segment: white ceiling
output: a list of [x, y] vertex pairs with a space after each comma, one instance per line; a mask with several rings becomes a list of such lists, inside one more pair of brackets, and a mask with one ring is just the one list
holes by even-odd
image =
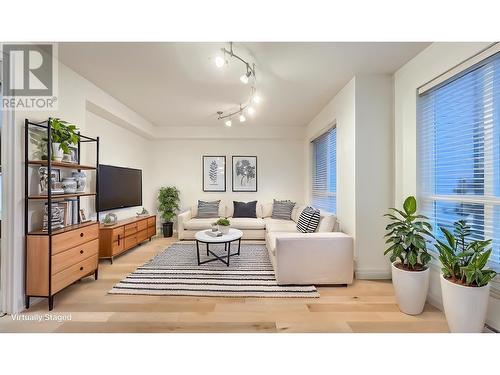
[[[59, 43], [60, 60], [157, 126], [222, 126], [215, 113], [219, 110], [226, 111], [236, 108], [249, 97], [249, 87], [239, 82], [239, 77], [244, 71], [244, 64], [231, 59], [229, 65], [219, 70], [212, 60], [221, 47], [227, 47], [228, 43]], [[306, 126], [314, 117], [355, 74], [391, 74], [430, 44], [428, 43], [363, 42], [343, 43], [284, 43], [260, 42], [256, 43], [234, 43], [235, 53], [254, 61], [257, 67], [257, 88], [264, 101], [258, 106], [256, 115], [246, 122], [257, 126]]]

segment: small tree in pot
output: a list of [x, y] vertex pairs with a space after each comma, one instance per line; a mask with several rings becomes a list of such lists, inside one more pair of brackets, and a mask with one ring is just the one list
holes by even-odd
[[392, 221], [385, 229], [389, 232], [384, 236], [387, 238], [386, 243], [390, 245], [383, 255], [390, 254], [392, 279], [397, 301], [401, 311], [407, 314], [416, 315], [422, 312], [425, 304], [429, 283], [429, 270], [427, 266], [432, 257], [427, 251], [427, 237], [432, 237], [432, 228], [425, 216], [416, 214], [417, 210], [417, 203], [415, 197], [409, 196], [403, 204], [403, 211], [395, 208], [390, 208], [392, 212], [384, 215]]
[[180, 194], [179, 190], [174, 186], [170, 186], [168, 187], [161, 187], [159, 191], [158, 196], [159, 205], [158, 210], [163, 220], [163, 233], [164, 237], [172, 237], [173, 233], [173, 221], [179, 208], [179, 204], [180, 200], [179, 196]]
[[485, 268], [492, 251], [489, 247], [492, 240], [471, 240], [471, 228], [463, 219], [454, 223], [453, 234], [444, 227], [440, 228], [446, 239], [446, 243], [438, 239], [435, 245], [439, 252], [439, 256], [442, 266], [441, 286], [444, 308], [449, 327], [452, 332], [482, 332], [486, 317], [489, 297], [490, 281], [498, 274], [493, 270]]

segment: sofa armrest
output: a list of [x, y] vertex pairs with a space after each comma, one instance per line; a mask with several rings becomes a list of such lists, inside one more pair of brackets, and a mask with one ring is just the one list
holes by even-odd
[[185, 228], [184, 224], [193, 217], [190, 209], [189, 209], [184, 212], [180, 213], [178, 216], [178, 232], [181, 232], [185, 230]]
[[276, 276], [279, 284], [351, 284], [353, 279], [353, 238], [343, 233], [337, 232], [323, 232], [319, 233], [285, 233], [276, 237]]

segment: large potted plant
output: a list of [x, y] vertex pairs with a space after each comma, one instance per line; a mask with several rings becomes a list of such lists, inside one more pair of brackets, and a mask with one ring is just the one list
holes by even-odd
[[463, 219], [453, 224], [453, 234], [444, 227], [440, 228], [447, 242], [437, 240], [435, 245], [439, 252], [439, 258], [442, 265], [441, 286], [444, 309], [448, 324], [451, 332], [482, 332], [485, 323], [488, 305], [490, 282], [497, 274], [494, 270], [485, 268], [492, 251], [489, 247], [492, 240], [472, 240], [471, 228]]
[[52, 143], [53, 159], [57, 161], [61, 161], [64, 154], [69, 154], [69, 149], [70, 145], [74, 145], [78, 144], [80, 137], [78, 133], [76, 125], [70, 123], [62, 120], [58, 118], [53, 118], [50, 123], [51, 127], [51, 139]]
[[180, 197], [179, 199], [180, 191], [174, 186], [169, 186], [167, 187], [161, 187], [159, 191], [158, 196], [159, 205], [158, 210], [163, 220], [162, 228], [164, 237], [172, 237], [173, 233], [173, 220], [179, 208]]
[[427, 252], [427, 237], [432, 237], [432, 228], [425, 216], [416, 214], [417, 210], [417, 203], [415, 197], [411, 196], [404, 201], [403, 210], [391, 208], [392, 212], [384, 215], [392, 221], [385, 229], [389, 232], [384, 236], [389, 247], [383, 254], [390, 254], [392, 279], [396, 297], [400, 310], [408, 315], [417, 315], [423, 311], [427, 295], [429, 283], [429, 269], [427, 265], [431, 259], [431, 255]]

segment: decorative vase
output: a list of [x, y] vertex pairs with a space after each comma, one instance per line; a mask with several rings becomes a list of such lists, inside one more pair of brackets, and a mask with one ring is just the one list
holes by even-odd
[[490, 284], [480, 287], [473, 287], [460, 285], [452, 282], [446, 279], [441, 274], [441, 287], [444, 310], [450, 331], [456, 333], [479, 333], [483, 332], [484, 326], [486, 319], [488, 304], [489, 300]]
[[218, 225], [219, 230], [223, 235], [228, 234], [229, 230], [229, 226]]
[[72, 177], [64, 177], [62, 181], [62, 185], [65, 194], [72, 194], [76, 193], [77, 189], [77, 181]]
[[62, 161], [64, 154], [64, 153], [61, 147], [60, 148], [60, 143], [52, 143], [52, 145], [53, 157], [55, 161], [60, 162]]
[[73, 172], [72, 175], [75, 180], [76, 180], [77, 186], [76, 192], [84, 192], [85, 190], [87, 178], [86, 174], [83, 172]]
[[407, 271], [396, 267], [394, 262], [391, 267], [392, 276], [392, 280], [395, 292], [397, 302], [401, 311], [409, 315], [417, 315], [422, 313], [425, 303], [429, 286], [429, 280], [430, 272], [429, 267], [422, 271]]

